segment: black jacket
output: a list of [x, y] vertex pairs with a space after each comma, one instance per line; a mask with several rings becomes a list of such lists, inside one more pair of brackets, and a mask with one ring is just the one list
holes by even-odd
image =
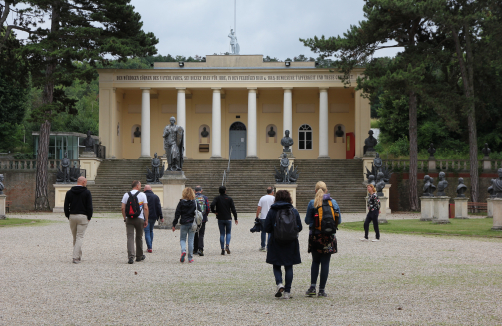
[[231, 213], [233, 214], [235, 220], [237, 221], [237, 215], [234, 204], [233, 199], [225, 194], [215, 197], [210, 206], [212, 213], [218, 213], [215, 217], [219, 220], [232, 220]]
[[64, 206], [64, 210], [65, 216], [69, 219], [70, 214], [81, 214], [86, 215], [88, 220], [91, 220], [93, 214], [92, 197], [90, 191], [86, 187], [80, 186], [75, 186], [66, 192]]
[[163, 219], [162, 212], [162, 210], [159, 197], [150, 190], [144, 191], [144, 192], [147, 198], [149, 211], [149, 218], [148, 216], [149, 221], [153, 221], [153, 220], [157, 221], [160, 219], [158, 218]]
[[[193, 223], [194, 219], [195, 209], [195, 205], [196, 201], [194, 200], [189, 200], [181, 199], [177, 206], [175, 213], [175, 217], [173, 223], [173, 227], [175, 227], [179, 220], [181, 225], [189, 224]], [[200, 206], [197, 202], [197, 207], [200, 211]]]

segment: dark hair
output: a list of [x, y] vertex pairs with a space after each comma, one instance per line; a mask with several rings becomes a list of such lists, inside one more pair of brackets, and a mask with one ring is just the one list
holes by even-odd
[[268, 187], [267, 190], [267, 194], [271, 194], [273, 191], [273, 187]]
[[140, 182], [141, 181], [135, 180], [132, 182], [132, 184], [131, 188], [134, 189]]
[[292, 199], [289, 191], [285, 190], [278, 190], [275, 196], [275, 202], [280, 202], [278, 201], [286, 202], [292, 204]]
[[220, 186], [219, 188], [219, 192], [221, 195], [225, 194], [226, 190], [226, 187], [224, 186]]
[[195, 192], [199, 192], [202, 191], [202, 187], [201, 186], [197, 186], [194, 188]]

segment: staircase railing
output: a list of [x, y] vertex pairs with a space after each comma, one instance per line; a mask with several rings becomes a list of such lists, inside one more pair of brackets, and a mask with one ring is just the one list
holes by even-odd
[[232, 150], [232, 146], [231, 145], [229, 152], [229, 157], [228, 162], [227, 169], [223, 171], [223, 173], [222, 186], [226, 186], [226, 182], [228, 178], [227, 174], [230, 172], [230, 163]]

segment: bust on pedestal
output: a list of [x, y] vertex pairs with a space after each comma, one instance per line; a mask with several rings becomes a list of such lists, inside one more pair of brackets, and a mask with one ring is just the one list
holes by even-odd
[[433, 183], [433, 179], [429, 175], [425, 175], [424, 178], [423, 194], [420, 198], [421, 202], [421, 216], [420, 221], [432, 221], [434, 214], [434, 192], [436, 188]]
[[438, 196], [433, 198], [434, 204], [434, 213], [433, 222], [439, 224], [445, 224], [449, 223], [449, 203], [450, 197], [446, 196], [445, 189], [448, 185], [448, 183], [445, 179], [445, 175], [444, 171], [439, 173], [438, 192]]
[[465, 184], [464, 183], [464, 179], [459, 177], [458, 182], [457, 191], [457, 195], [454, 199], [455, 205], [455, 218], [458, 219], [468, 219], [468, 199], [470, 198], [465, 197], [465, 192], [467, 188]]
[[491, 149], [489, 148], [487, 143], [486, 142], [483, 149], [482, 150], [483, 155], [484, 153], [483, 164], [483, 170], [486, 171], [490, 171], [491, 169], [491, 162], [489, 156], [491, 152]]

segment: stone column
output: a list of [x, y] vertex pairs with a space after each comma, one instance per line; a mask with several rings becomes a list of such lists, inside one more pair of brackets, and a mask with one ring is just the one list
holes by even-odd
[[245, 158], [252, 159], [258, 159], [257, 152], [257, 88], [248, 88], [248, 115], [247, 138], [247, 157]]
[[221, 88], [213, 88], [212, 107], [212, 137], [211, 141], [212, 153], [211, 158], [216, 159], [222, 158], [221, 153]]
[[487, 218], [493, 218], [493, 203], [492, 198], [488, 197], [487, 200]]
[[[292, 128], [292, 117], [293, 113], [292, 108], [292, 87], [284, 87], [284, 94], [283, 115], [283, 131], [281, 137], [282, 138], [285, 134], [285, 130], [289, 130], [290, 132], [290, 137], [294, 139], [295, 139], [294, 134]], [[295, 142], [299, 141], [296, 138]]]
[[175, 88], [178, 90], [177, 99], [177, 120], [176, 124], [182, 127], [184, 131], [184, 144], [185, 149], [183, 155], [185, 158], [186, 156], [187, 141], [186, 122], [186, 105], [185, 96], [186, 88]]
[[4, 194], [0, 194], [0, 219], [5, 219], [6, 217], [6, 197], [8, 197]]
[[464, 197], [456, 197], [454, 198], [455, 206], [455, 218], [458, 219], [468, 219], [468, 199], [470, 198]]
[[328, 88], [320, 88], [320, 94], [319, 117], [319, 155], [318, 159], [329, 159], [329, 152], [328, 147], [329, 141], [328, 118]]
[[432, 221], [434, 214], [434, 197], [422, 196], [424, 197], [420, 197], [421, 205], [421, 216], [420, 221]]
[[502, 230], [502, 198], [494, 198], [492, 199], [493, 207], [493, 225], [492, 230]]
[[142, 99], [141, 122], [141, 158], [151, 158], [150, 151], [150, 88], [142, 88]]
[[383, 224], [387, 223], [387, 219], [386, 218], [387, 212], [386, 208], [388, 204], [388, 197], [382, 196], [384, 197], [379, 197], [381, 205], [380, 212], [378, 218], [378, 222], [379, 224]]
[[450, 223], [449, 220], [449, 201], [450, 197], [446, 196], [439, 196], [433, 198], [434, 204], [434, 213], [433, 222], [439, 224], [445, 224]]

